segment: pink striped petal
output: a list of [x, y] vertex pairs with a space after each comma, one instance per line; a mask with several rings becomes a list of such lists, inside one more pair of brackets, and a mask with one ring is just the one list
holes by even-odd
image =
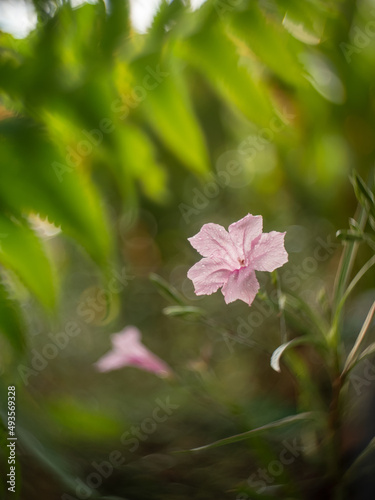
[[187, 275], [189, 279], [191, 279], [194, 285], [196, 295], [209, 295], [217, 291], [226, 282], [232, 272], [228, 267], [228, 263], [222, 259], [212, 257], [210, 258], [203, 258], [190, 269]]
[[248, 267], [244, 267], [231, 273], [228, 280], [222, 289], [226, 304], [233, 302], [238, 299], [243, 301], [250, 306], [259, 290], [259, 284], [254, 271]]
[[284, 244], [285, 233], [273, 231], [269, 233], [263, 233], [255, 243], [255, 244], [248, 256], [249, 261], [252, 268], [259, 271], [266, 271], [271, 272], [285, 264], [288, 260], [288, 255], [285, 249]]
[[236, 247], [240, 250], [241, 254], [245, 257], [251, 248], [254, 240], [261, 235], [262, 231], [263, 223], [262, 216], [254, 216], [249, 214], [237, 222], [230, 225], [228, 229], [231, 238]]
[[234, 244], [227, 231], [222, 226], [212, 223], [204, 224], [200, 231], [194, 236], [188, 239], [192, 246], [204, 257], [210, 257], [215, 256], [226, 260], [232, 265], [236, 265], [239, 257]]

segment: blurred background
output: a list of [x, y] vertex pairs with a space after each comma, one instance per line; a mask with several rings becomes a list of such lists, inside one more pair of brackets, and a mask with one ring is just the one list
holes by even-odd
[[[200, 453], [179, 453], [294, 413], [297, 405], [294, 382], [286, 370], [280, 376], [269, 367], [270, 354], [280, 343], [280, 321], [276, 312], [266, 307], [260, 295], [251, 308], [238, 301], [225, 307], [221, 293], [197, 298], [186, 272], [200, 258], [187, 241], [208, 221], [227, 226], [249, 213], [263, 215], [265, 231], [285, 231], [289, 263], [280, 270], [281, 285], [304, 298], [312, 308], [328, 315], [341, 244], [334, 235], [355, 213], [357, 204], [348, 176], [354, 167], [366, 181], [375, 158], [375, 2], [368, 0], [297, 1], [291, 0], [124, 1], [1, 1], [0, 10], [0, 335], [1, 412], [5, 422], [7, 385], [17, 386], [17, 497], [21, 499], [220, 499], [258, 498], [263, 483], [270, 487], [267, 498], [281, 498], [272, 488], [276, 475], [261, 479], [258, 471], [280, 455], [279, 439], [256, 439]], [[99, 374], [92, 365], [111, 347], [110, 335], [132, 324], [141, 330], [144, 344], [173, 368], [177, 375], [171, 381], [131, 367]], [[349, 457], [372, 435], [373, 415], [368, 407], [374, 387], [370, 383], [354, 387], [343, 451]], [[324, 464], [299, 458], [283, 470], [291, 484], [302, 477], [304, 484], [291, 498], [331, 498], [324, 482]], [[353, 342], [374, 299], [373, 276], [365, 277], [348, 307], [344, 331], [346, 343]], [[208, 323], [168, 315], [170, 286], [185, 304], [207, 310]], [[1, 466], [2, 498], [7, 498], [6, 432], [2, 430]], [[312, 378], [325, 379], [319, 360], [307, 351]], [[365, 498], [370, 486], [352, 484], [352, 498]], [[259, 275], [263, 293], [274, 290], [269, 275]], [[358, 268], [372, 255], [365, 247], [359, 251]], [[227, 340], [222, 329], [238, 334], [240, 341]], [[260, 484], [246, 493], [252, 473]], [[167, 418], [156, 422], [155, 409], [161, 407]], [[293, 436], [284, 431], [277, 436], [293, 443]], [[286, 325], [292, 334], [299, 330], [292, 321]]]

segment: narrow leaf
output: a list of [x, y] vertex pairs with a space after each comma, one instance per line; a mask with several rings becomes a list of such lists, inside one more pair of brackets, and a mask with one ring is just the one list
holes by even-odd
[[343, 308], [347, 299], [353, 290], [361, 279], [367, 272], [371, 267], [375, 265], [375, 255], [369, 259], [355, 276], [349, 284], [338, 305], [336, 310], [332, 328], [331, 333], [337, 331], [340, 316]]
[[271, 366], [275, 371], [280, 372], [280, 362], [281, 358], [285, 352], [287, 350], [298, 345], [305, 344], [315, 344], [318, 342], [314, 338], [306, 336], [307, 337], [300, 337], [283, 344], [276, 349], [273, 353], [270, 362]]
[[340, 230], [336, 232], [336, 237], [341, 240], [346, 241], [364, 241], [364, 235], [362, 232], [350, 230]]
[[[2, 154], [0, 158], [0, 199], [4, 206], [17, 213], [21, 210], [25, 213], [34, 212], [46, 217], [82, 245], [97, 262], [104, 266], [107, 262], [111, 247], [108, 229], [98, 195], [83, 165], [90, 161], [90, 157], [83, 158], [76, 152], [69, 153], [64, 160], [60, 151], [41, 132], [34, 122], [18, 119], [13, 121], [13, 126], [1, 129], [7, 137], [2, 146]], [[72, 158], [77, 160], [77, 165], [71, 162]]]
[[375, 353], [375, 342], [373, 343], [371, 343], [358, 357], [355, 363], [356, 366], [360, 361], [361, 361], [365, 359]]
[[[341, 313], [340, 303], [346, 290], [347, 286], [356, 256], [359, 244], [358, 241], [347, 241], [344, 247], [341, 258], [335, 281], [334, 290], [333, 305], [332, 309], [334, 317], [334, 323], [336, 320], [337, 325], [333, 328], [332, 332], [336, 335], [335, 329], [339, 322]], [[367, 213], [364, 207], [359, 206], [359, 213], [357, 225], [362, 232], [365, 227], [367, 219]]]
[[357, 172], [354, 171], [350, 177], [351, 182], [354, 188], [358, 201], [363, 202], [365, 199], [370, 205], [373, 209], [375, 206], [375, 198], [373, 193], [362, 179]]
[[162, 64], [158, 56], [154, 55], [140, 58], [132, 64], [131, 69], [136, 82], [143, 82], [148, 77], [148, 81], [154, 82], [151, 89], [147, 94], [139, 109], [143, 112], [143, 117], [153, 128], [155, 132], [180, 161], [195, 173], [203, 175], [208, 173], [208, 154], [202, 130], [193, 110], [184, 82], [180, 75], [166, 64]]
[[[250, 8], [245, 11], [237, 11], [232, 16], [231, 27], [238, 36], [247, 43], [251, 51], [255, 53], [263, 64], [265, 63], [273, 71], [284, 81], [298, 86], [302, 86], [306, 83], [303, 77], [303, 68], [298, 58], [298, 53], [299, 45], [280, 24], [273, 22], [272, 16], [266, 17], [256, 3], [249, 4]], [[289, 71], [284, 71], [286, 67]]]
[[250, 120], [262, 126], [268, 126], [273, 116], [273, 109], [268, 95], [263, 85], [256, 82], [248, 69], [239, 64], [239, 58], [238, 49], [234, 40], [228, 36], [222, 25], [209, 19], [206, 23], [205, 28], [176, 44], [176, 54], [187, 61], [202, 73], [217, 92], [226, 100], [233, 104]]
[[349, 371], [355, 363], [358, 356], [358, 352], [362, 343], [364, 340], [367, 331], [371, 323], [373, 316], [375, 312], [375, 301], [369, 311], [354, 345], [352, 349], [347, 358], [344, 368], [343, 373], [345, 373]]
[[306, 412], [295, 415], [286, 417], [249, 431], [216, 441], [216, 442], [197, 448], [191, 449], [192, 452], [205, 450], [241, 441], [245, 440], [259, 434], [293, 424], [314, 419], [314, 414], [311, 412]]
[[181, 317], [185, 319], [195, 320], [200, 318], [205, 315], [206, 312], [202, 309], [197, 307], [191, 306], [170, 306], [163, 309], [163, 313], [168, 316]]
[[51, 267], [41, 243], [36, 235], [25, 222], [14, 218], [10, 218], [0, 214], [0, 233], [4, 235], [0, 242], [0, 262], [7, 267], [11, 268], [15, 272], [30, 291], [35, 294], [42, 304], [47, 307], [52, 308], [55, 302], [55, 288], [52, 275]]
[[357, 470], [358, 466], [362, 465], [362, 463], [369, 455], [375, 451], [375, 437], [374, 437], [360, 454], [351, 465], [344, 475], [344, 479], [350, 478], [351, 474]]
[[150, 281], [154, 284], [162, 296], [163, 296], [168, 300], [176, 303], [181, 306], [185, 306], [185, 302], [183, 298], [179, 292], [171, 285], [168, 282], [158, 275], [152, 272], [149, 277]]
[[17, 353], [23, 353], [25, 346], [25, 337], [24, 332], [25, 326], [23, 325], [21, 312], [17, 303], [13, 301], [9, 298], [5, 288], [1, 283], [0, 285], [0, 331], [7, 339]]

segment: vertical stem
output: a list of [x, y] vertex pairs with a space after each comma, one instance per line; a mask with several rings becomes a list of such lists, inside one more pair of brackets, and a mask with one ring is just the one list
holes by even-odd
[[277, 270], [274, 271], [276, 290], [277, 288], [278, 304], [280, 319], [280, 326], [281, 340], [281, 344], [285, 344], [288, 340], [287, 335], [285, 315], [284, 308], [285, 310], [285, 303], [284, 305], [285, 300], [281, 289], [281, 281], [278, 273]]
[[340, 399], [340, 393], [342, 386], [342, 381], [340, 373], [340, 359], [337, 351], [335, 352], [334, 367], [334, 375], [332, 385], [332, 397], [329, 412], [329, 429], [331, 434], [332, 456], [331, 472], [333, 484], [333, 494], [332, 496], [333, 500], [342, 500], [342, 488], [341, 479], [342, 475], [341, 452], [341, 428]]
[[[350, 242], [345, 244], [338, 271], [335, 283], [335, 287], [332, 312], [333, 310], [333, 316], [335, 316], [341, 300], [348, 283], [356, 256], [359, 244], [358, 242]], [[368, 215], [364, 207], [359, 208], [358, 223], [359, 227], [363, 230], [366, 224]]]
[[[330, 339], [329, 339], [333, 355], [332, 364], [332, 397], [329, 412], [329, 418], [328, 422], [331, 435], [332, 455], [332, 460], [331, 469], [333, 485], [333, 500], [341, 500], [343, 496], [341, 476], [342, 476], [341, 465], [341, 426], [340, 403], [340, 393], [342, 385], [341, 372], [340, 345], [340, 333], [341, 323], [342, 303], [355, 260], [358, 248], [358, 242], [352, 242], [346, 244], [344, 248], [337, 273], [335, 283], [332, 312], [332, 322]], [[358, 224], [361, 229], [365, 227], [368, 214], [364, 207], [359, 207], [357, 211], [358, 213]]]

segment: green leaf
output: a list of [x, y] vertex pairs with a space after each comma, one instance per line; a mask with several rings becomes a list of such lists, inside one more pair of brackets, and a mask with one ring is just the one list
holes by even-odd
[[299, 337], [281, 345], [273, 352], [270, 363], [271, 367], [276, 371], [279, 372], [281, 371], [280, 366], [280, 362], [281, 358], [286, 351], [291, 348], [299, 345], [306, 344], [317, 344], [317, 340], [312, 337], [304, 336], [306, 337]]
[[326, 20], [329, 7], [325, 7], [323, 2], [308, 2], [304, 3], [297, 0], [277, 0], [283, 10], [283, 24], [285, 28], [293, 37], [302, 42], [309, 45], [316, 45], [320, 43], [323, 35]]
[[286, 417], [281, 419], [243, 433], [219, 440], [213, 443], [197, 448], [191, 449], [192, 452], [206, 450], [225, 445], [245, 440], [250, 438], [258, 434], [291, 425], [297, 423], [314, 420], [314, 413], [310, 412], [306, 412], [295, 415]]
[[350, 176], [350, 180], [354, 188], [355, 193], [359, 202], [363, 204], [365, 202], [369, 203], [372, 213], [375, 209], [375, 198], [374, 194], [355, 170]]
[[[254, 1], [247, 10], [234, 12], [231, 17], [230, 26], [238, 37], [247, 43], [251, 51], [255, 53], [261, 63], [267, 65], [282, 80], [293, 85], [302, 86], [306, 86], [306, 81], [303, 76], [304, 70], [298, 58], [298, 52], [302, 47], [285, 30], [281, 24], [277, 24], [271, 16], [266, 17]], [[287, 72], [284, 68], [288, 68]]]
[[150, 89], [140, 106], [140, 110], [143, 114], [143, 118], [153, 127], [154, 131], [181, 162], [194, 172], [201, 175], [208, 173], [208, 154], [204, 137], [197, 119], [193, 111], [184, 81], [178, 73], [158, 57], [154, 55], [139, 58], [131, 64], [131, 70], [134, 75], [135, 83], [148, 81], [147, 85]]
[[359, 363], [361, 361], [365, 359], [375, 353], [375, 342], [373, 343], [372, 343], [365, 349], [363, 351], [358, 357], [355, 363], [355, 365]]
[[10, 218], [0, 213], [0, 234], [5, 235], [0, 241], [0, 262], [7, 267], [13, 270], [30, 291], [36, 296], [45, 307], [51, 308], [55, 305], [56, 293], [50, 264], [39, 239], [25, 222], [14, 218]]
[[6, 140], [2, 143], [2, 154], [0, 158], [0, 203], [16, 214], [33, 212], [47, 218], [80, 243], [99, 264], [106, 265], [111, 248], [111, 241], [99, 198], [84, 166], [90, 158], [78, 155], [76, 164], [68, 161], [69, 153], [65, 159], [34, 123], [24, 120], [7, 120], [7, 124], [0, 122], [0, 136], [2, 132]]
[[163, 309], [163, 313], [168, 316], [181, 317], [188, 320], [196, 320], [200, 318], [206, 314], [206, 311], [200, 308], [192, 306], [170, 306]]
[[336, 233], [336, 237], [341, 240], [346, 241], [363, 241], [365, 240], [364, 235], [362, 232], [351, 230], [338, 230]]
[[374, 344], [370, 345], [359, 357], [358, 352], [365, 338], [367, 332], [370, 325], [375, 312], [375, 302], [374, 302], [368, 313], [366, 318], [359, 333], [355, 343], [351, 351], [348, 356], [344, 367], [342, 376], [346, 375], [359, 361], [370, 355], [374, 352]]
[[[325, 335], [329, 326], [325, 322], [324, 318], [317, 314], [313, 308], [302, 298], [298, 295], [289, 292], [285, 294], [286, 299], [285, 304], [285, 308], [286, 312], [294, 314], [296, 319], [299, 318], [300, 324], [300, 328], [303, 328], [303, 326], [308, 326], [310, 329], [310, 325], [306, 322], [307, 318], [311, 324], [316, 330], [320, 335], [321, 340], [325, 342], [326, 338]], [[301, 317], [301, 313], [303, 313], [302, 319]]]
[[154, 44], [162, 40], [163, 37], [172, 24], [175, 24], [177, 19], [186, 11], [186, 7], [182, 0], [174, 0], [171, 2], [166, 0], [162, 0], [159, 6], [157, 11], [154, 16], [152, 23], [147, 33], [148, 37], [148, 44], [150, 44], [150, 40]]
[[22, 321], [22, 314], [17, 303], [13, 301], [9, 298], [6, 290], [0, 282], [0, 331], [7, 339], [17, 353], [22, 353], [25, 348], [25, 326]]
[[343, 308], [347, 299], [353, 290], [364, 275], [368, 272], [371, 267], [375, 265], [375, 255], [367, 261], [358, 272], [349, 284], [338, 305], [335, 312], [330, 333], [330, 342], [337, 342], [337, 335], [340, 318]]
[[251, 74], [250, 70], [239, 64], [239, 58], [238, 49], [234, 40], [229, 37], [222, 24], [215, 22], [210, 18], [206, 23], [205, 27], [188, 38], [178, 41], [175, 46], [176, 55], [184, 59], [200, 71], [223, 98], [236, 107], [250, 120], [262, 126], [269, 126], [271, 120], [274, 116], [273, 108], [264, 86], [255, 81]]
[[[358, 249], [359, 244], [358, 241], [349, 241], [345, 243], [340, 262], [335, 279], [333, 301], [332, 309], [333, 315], [333, 323], [330, 334], [331, 342], [338, 344], [338, 332], [341, 319], [342, 309], [347, 296], [346, 291]], [[360, 212], [358, 217], [357, 226], [361, 232], [365, 227], [367, 219], [367, 210], [362, 206], [360, 206]], [[351, 225], [353, 225], [353, 221], [351, 221]]]
[[108, 414], [102, 413], [86, 406], [81, 401], [76, 401], [70, 397], [62, 397], [50, 402], [48, 407], [50, 415], [57, 423], [61, 427], [72, 436], [79, 438], [82, 440], [100, 439], [105, 440], [115, 437], [120, 434], [122, 430], [121, 425], [118, 421]]
[[117, 131], [118, 146], [121, 157], [119, 168], [116, 173], [124, 197], [128, 194], [129, 186], [129, 176], [139, 182], [144, 193], [151, 199], [157, 202], [165, 202], [167, 198], [166, 181], [167, 177], [165, 169], [157, 162], [155, 149], [153, 144], [146, 134], [139, 128], [124, 123]]
[[[41, 442], [36, 436], [25, 428], [17, 424], [17, 436], [20, 443], [35, 460], [48, 471], [55, 475], [65, 487], [72, 491], [75, 491], [76, 485], [76, 479], [72, 471], [68, 470], [69, 465], [67, 461], [60, 456], [55, 450], [49, 449], [44, 445]], [[91, 494], [95, 495], [94, 490], [88, 488]]]
[[348, 469], [344, 475], [344, 480], [345, 480], [349, 479], [352, 475], [355, 471], [358, 475], [358, 470], [357, 470], [359, 466], [363, 466], [362, 464], [365, 459], [375, 451], [375, 436], [368, 444], [365, 448], [354, 461]]
[[176, 303], [181, 306], [185, 306], [185, 302], [183, 298], [179, 292], [171, 285], [168, 282], [158, 275], [152, 272], [149, 277], [150, 281], [155, 285], [161, 295], [164, 296], [168, 300]]

